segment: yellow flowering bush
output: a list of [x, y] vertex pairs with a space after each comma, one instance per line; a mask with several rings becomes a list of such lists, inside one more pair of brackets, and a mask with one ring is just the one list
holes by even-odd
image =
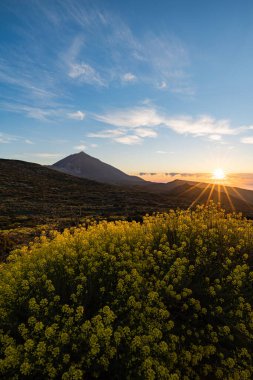
[[253, 378], [253, 225], [239, 215], [228, 215], [211, 204], [207, 207], [200, 206], [194, 211], [176, 211], [144, 217], [143, 223], [118, 221], [114, 222], [104, 222], [88, 227], [72, 228], [60, 233], [55, 232], [52, 240], [44, 236], [40, 240], [13, 252], [6, 263], [0, 266], [0, 378], [7, 379], [142, 379], [146, 380], [161, 379], [181, 380], [224, 379], [244, 380]]

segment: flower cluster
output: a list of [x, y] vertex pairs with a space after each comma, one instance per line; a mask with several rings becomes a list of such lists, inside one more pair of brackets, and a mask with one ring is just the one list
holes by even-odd
[[103, 222], [89, 227], [72, 228], [61, 233], [55, 232], [53, 239], [45, 236], [26, 247], [14, 251], [0, 270], [0, 377], [6, 379], [109, 379], [180, 380], [225, 379], [244, 380], [253, 378], [253, 224], [238, 215], [227, 215], [212, 204], [207, 207], [200, 206], [194, 211], [176, 211], [144, 217], [143, 223], [118, 221], [114, 222]]

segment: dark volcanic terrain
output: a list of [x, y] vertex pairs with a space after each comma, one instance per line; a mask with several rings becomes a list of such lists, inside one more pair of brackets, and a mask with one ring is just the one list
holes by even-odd
[[[175, 206], [174, 200], [170, 198], [166, 192], [162, 194], [156, 195], [150, 192], [129, 187], [114, 186], [76, 177], [59, 172], [37, 164], [14, 160], [0, 159], [0, 228], [7, 228], [18, 225], [27, 225], [31, 226], [40, 223], [47, 223], [51, 221], [59, 221], [60, 219], [67, 218], [75, 220], [83, 216], [122, 216], [129, 217], [138, 215], [142, 215], [148, 212], [169, 210], [167, 209]], [[183, 201], [176, 201], [176, 205], [182, 207], [187, 207], [187, 204]]]
[[122, 186], [105, 184], [82, 178], [75, 177], [37, 164], [14, 160], [0, 159], [0, 229], [24, 225], [34, 226], [38, 224], [58, 221], [66, 218], [77, 221], [82, 217], [90, 216], [135, 218], [144, 214], [160, 211], [166, 211], [171, 208], [184, 208], [201, 203], [205, 203], [211, 199], [220, 203], [225, 209], [241, 211], [248, 217], [253, 217], [253, 205], [251, 201], [253, 192], [241, 189], [225, 188], [221, 186], [193, 183], [188, 183], [184, 181], [176, 181], [166, 184], [144, 183], [140, 186]]

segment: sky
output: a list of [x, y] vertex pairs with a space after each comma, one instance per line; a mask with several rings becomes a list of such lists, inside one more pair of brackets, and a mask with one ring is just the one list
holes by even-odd
[[0, 7], [0, 157], [50, 164], [70, 154], [83, 151], [128, 173], [138, 173], [155, 178], [159, 176], [174, 178], [175, 173], [209, 173], [219, 166], [229, 173], [253, 173], [253, 114], [252, 110], [253, 92], [253, 1], [217, 0], [210, 1], [196, 0], [127, 0], [80, 1], [74, 0], [1, 0]]

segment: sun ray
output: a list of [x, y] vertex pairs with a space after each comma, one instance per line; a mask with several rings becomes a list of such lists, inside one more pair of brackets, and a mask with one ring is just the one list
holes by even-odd
[[235, 212], [235, 207], [232, 201], [228, 192], [227, 188], [223, 185], [223, 188], [229, 202], [230, 206], [233, 212], [234, 210]]
[[197, 183], [193, 186], [192, 186], [188, 189], [182, 192], [181, 195], [185, 195], [187, 193], [194, 190], [196, 188], [202, 183], [200, 182]]
[[249, 209], [253, 210], [253, 208], [252, 204], [245, 199], [238, 191], [235, 187], [232, 186], [230, 187], [233, 192], [234, 192], [236, 196], [240, 198], [242, 201], [246, 203], [249, 208]]
[[208, 198], [206, 204], [208, 205], [210, 201], [211, 197], [215, 187], [215, 184], [212, 184], [212, 188], [210, 190]]
[[221, 197], [220, 184], [217, 185], [218, 189], [218, 204], [220, 207], [221, 203]]
[[190, 210], [198, 201], [204, 194], [211, 185], [210, 183], [206, 185], [206, 186], [201, 192], [198, 196], [191, 204], [189, 207]]

